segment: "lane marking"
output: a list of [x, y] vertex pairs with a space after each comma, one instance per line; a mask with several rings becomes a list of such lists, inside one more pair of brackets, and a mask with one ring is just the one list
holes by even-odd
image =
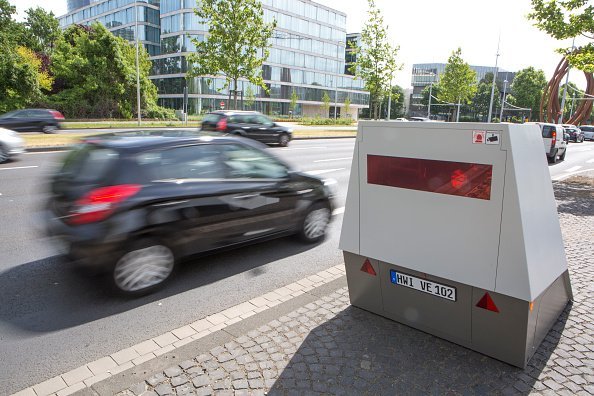
[[33, 168], [37, 168], [40, 166], [23, 166], [19, 167], [14, 167], [0, 168], [0, 171], [5, 170], [11, 170], [26, 169]]
[[572, 167], [564, 171], [565, 172], [566, 172], [570, 173], [578, 170], [582, 168], [582, 166], [575, 166], [573, 167]]
[[280, 150], [284, 151], [299, 150], [320, 149], [325, 149], [328, 147], [322, 146], [311, 146], [307, 147], [297, 147], [283, 148]]
[[336, 161], [352, 160], [352, 157], [343, 157], [343, 158], [325, 159], [312, 161], [315, 163], [329, 162]]
[[345, 207], [339, 207], [341, 208], [337, 208], [333, 210], [332, 215], [335, 216], [341, 214], [343, 214], [345, 210]]
[[556, 181], [560, 181], [572, 176], [574, 176], [574, 175], [586, 172], [594, 172], [594, 169], [583, 169], [585, 170], [576, 171], [576, 172], [558, 175], [554, 177], [552, 177], [552, 180]]
[[593, 149], [589, 148], [580, 148], [571, 150], [573, 152], [583, 152], [590, 151]]
[[588, 163], [594, 163], [594, 158], [592, 159], [591, 159], [585, 162]]
[[344, 170], [346, 170], [346, 168], [337, 168], [335, 169], [319, 170], [309, 171], [303, 172], [310, 175], [319, 175], [334, 172]]

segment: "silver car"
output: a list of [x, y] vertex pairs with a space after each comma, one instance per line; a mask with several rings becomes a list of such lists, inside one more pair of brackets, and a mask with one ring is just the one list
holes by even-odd
[[24, 141], [21, 136], [17, 133], [11, 130], [0, 128], [0, 163], [6, 162], [8, 160], [12, 157], [22, 153], [25, 151], [24, 146]]
[[583, 125], [579, 127], [583, 133], [584, 137], [584, 140], [594, 140], [594, 126], [592, 125]]

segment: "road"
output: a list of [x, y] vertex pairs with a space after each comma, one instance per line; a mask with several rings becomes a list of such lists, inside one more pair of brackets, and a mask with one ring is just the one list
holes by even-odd
[[[0, 299], [0, 393], [11, 393], [132, 345], [204, 317], [335, 265], [343, 262], [338, 246], [342, 215], [336, 214], [327, 241], [315, 246], [306, 246], [291, 238], [285, 238], [185, 263], [165, 289], [153, 295], [131, 300], [115, 297], [104, 291], [96, 279], [78, 275], [59, 257], [51, 244], [40, 236], [36, 214], [44, 201], [47, 177], [64, 153], [30, 153], [16, 161], [0, 166]], [[338, 183], [338, 207], [344, 207], [354, 143], [354, 139], [294, 141], [288, 148], [270, 149], [300, 170], [336, 179]], [[553, 178], [561, 178], [588, 169], [594, 170], [594, 141], [581, 144], [571, 144], [565, 161], [549, 166]]]

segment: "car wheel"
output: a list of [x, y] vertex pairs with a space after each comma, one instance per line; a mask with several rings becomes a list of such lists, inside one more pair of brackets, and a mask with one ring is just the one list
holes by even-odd
[[289, 143], [290, 140], [288, 135], [286, 133], [282, 133], [279, 137], [278, 139], [278, 143], [280, 147], [287, 147]]
[[330, 219], [331, 215], [329, 207], [320, 203], [318, 203], [311, 206], [308, 210], [302, 222], [299, 234], [300, 238], [305, 242], [310, 243], [314, 243], [324, 239]]
[[549, 163], [555, 164], [557, 161], [558, 154], [558, 150], [555, 150], [553, 156], [549, 157], [548, 158]]
[[112, 280], [114, 285], [119, 292], [130, 295], [141, 295], [149, 293], [160, 286], [169, 278], [173, 271], [175, 262], [175, 258], [171, 250], [157, 241], [151, 240], [146, 240], [134, 245], [121, 256], [117, 261], [113, 269], [112, 276]]
[[4, 162], [8, 161], [9, 157], [8, 151], [4, 147], [0, 145], [0, 163], [4, 163]]
[[559, 160], [563, 161], [565, 159], [566, 153], [566, 149], [565, 149], [562, 155], [559, 156]]
[[54, 133], [57, 129], [58, 128], [54, 125], [45, 125], [43, 128], [43, 133], [49, 134]]
[[584, 137], [581, 137], [580, 141], [578, 142], [583, 143], [584, 141]]

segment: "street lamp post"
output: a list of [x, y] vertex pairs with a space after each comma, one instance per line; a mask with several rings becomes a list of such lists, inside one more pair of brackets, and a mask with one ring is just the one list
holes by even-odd
[[392, 90], [392, 76], [391, 76], [388, 93], [388, 107], [386, 120], [389, 121], [391, 116], [390, 114], [391, 112], [391, 108]]
[[140, 127], [141, 123], [141, 106], [140, 83], [139, 60], [139, 46], [138, 23], [138, 10], [136, 2], [134, 6], [135, 18], [135, 32], [136, 54], [136, 70], [137, 100], [137, 104], [138, 124]]
[[503, 111], [505, 102], [506, 91], [506, 87], [508, 82], [507, 80], [508, 79], [504, 80], [504, 87], [502, 100], [501, 105], [500, 113], [499, 122], [502, 122]]
[[491, 93], [489, 109], [488, 118], [487, 122], [490, 123], [492, 118], [492, 112], [494, 100], [494, 92], [496, 84], [496, 81], [498, 73], [498, 59], [500, 55], [499, 52], [500, 42], [500, 38], [499, 36], [498, 43], [497, 51], [496, 55], [495, 72], [493, 76], [493, 79]]
[[[565, 84], [563, 94], [561, 106], [561, 109], [558, 121], [558, 124], [562, 124], [565, 107], [568, 85], [569, 80], [570, 68], [567, 71]], [[572, 51], [575, 47], [575, 39], [574, 37], [572, 44]]]
[[429, 118], [430, 120], [431, 110], [432, 93], [432, 89], [433, 81], [431, 81], [430, 84], [430, 89], [428, 101], [428, 107], [427, 118]]

